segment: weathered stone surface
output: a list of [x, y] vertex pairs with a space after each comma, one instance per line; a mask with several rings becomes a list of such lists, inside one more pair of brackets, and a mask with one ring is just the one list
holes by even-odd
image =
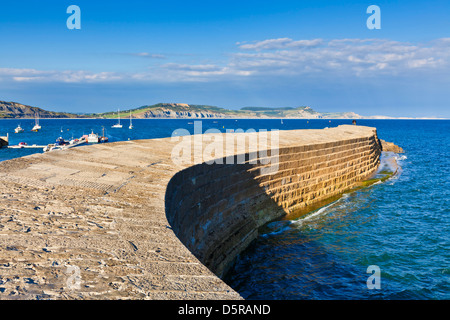
[[375, 130], [367, 127], [343, 126], [337, 128], [322, 130], [280, 131], [280, 144], [277, 170], [270, 174], [262, 174], [260, 170], [266, 167], [259, 161], [255, 164], [248, 163], [237, 165], [217, 164], [198, 164], [177, 173], [170, 181], [166, 195], [166, 210], [169, 221], [180, 240], [193, 252], [196, 257], [218, 275], [223, 276], [232, 264], [235, 258], [257, 235], [258, 228], [270, 221], [288, 214], [296, 215], [300, 211], [306, 212], [308, 208], [325, 200], [334, 197], [355, 186], [361, 181], [371, 176], [378, 167], [381, 150]]
[[404, 150], [400, 147], [398, 146], [393, 143], [384, 141], [385, 140], [380, 139], [382, 150], [383, 151], [388, 151], [396, 153], [404, 153]]
[[[257, 228], [266, 222], [342, 192], [373, 173], [379, 162], [380, 148], [374, 127], [341, 126], [324, 130], [305, 130], [279, 131], [278, 170], [272, 173], [260, 174], [266, 166], [259, 161], [255, 165], [248, 162], [250, 152], [265, 149], [257, 143], [235, 148], [226, 148], [224, 155], [246, 154], [247, 162], [243, 164], [218, 164], [176, 165], [171, 152], [180, 142], [169, 139], [140, 140], [89, 146], [29, 156], [0, 163], [0, 299], [240, 299], [239, 295], [216, 276], [223, 274], [236, 257], [257, 235]], [[259, 159], [276, 158], [276, 151], [258, 154]], [[202, 142], [200, 149], [205, 150], [209, 144]]]

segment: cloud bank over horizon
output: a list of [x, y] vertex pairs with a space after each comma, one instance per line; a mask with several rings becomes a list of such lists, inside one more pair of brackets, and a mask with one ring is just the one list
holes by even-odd
[[132, 56], [165, 61], [137, 72], [109, 70], [98, 72], [87, 70], [44, 70], [25, 68], [10, 68], [0, 67], [0, 82], [54, 82], [77, 83], [93, 83], [119, 81], [144, 82], [171, 82], [220, 81], [237, 78], [241, 80], [245, 78], [299, 76], [327, 77], [331, 75], [342, 77], [383, 77], [438, 75], [450, 71], [450, 38], [443, 38], [423, 43], [415, 43], [378, 39], [339, 39], [325, 40], [321, 39], [303, 40], [295, 40], [288, 38], [279, 38], [245, 43], [236, 43], [236, 51], [223, 53], [229, 58], [225, 63], [219, 62], [190, 64], [166, 61], [168, 57], [160, 54], [144, 52], [128, 54]]

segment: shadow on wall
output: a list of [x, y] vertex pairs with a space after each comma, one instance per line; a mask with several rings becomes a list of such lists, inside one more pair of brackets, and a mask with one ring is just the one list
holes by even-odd
[[249, 154], [245, 155], [246, 163], [237, 165], [237, 155], [233, 164], [198, 164], [183, 170], [174, 175], [168, 185], [165, 197], [167, 219], [181, 242], [206, 266], [219, 277], [223, 277], [232, 265], [236, 257], [257, 237], [259, 228], [269, 222], [289, 214], [294, 214], [300, 210], [304, 211], [353, 187], [359, 182], [374, 174], [379, 164], [381, 151], [380, 143], [375, 136], [311, 145], [282, 148], [276, 151], [276, 172], [267, 174], [267, 167], [275, 164], [269, 149], [266, 156], [272, 158], [270, 165], [262, 165], [260, 160], [255, 164], [249, 164]]
[[175, 233], [185, 246], [204, 264], [213, 272], [221, 278], [232, 265], [236, 256], [248, 246], [258, 235], [258, 228], [266, 223], [287, 214], [258, 182], [260, 164], [248, 164], [248, 155], [246, 155], [246, 164], [198, 164], [179, 172], [170, 180], [166, 193], [166, 216]]

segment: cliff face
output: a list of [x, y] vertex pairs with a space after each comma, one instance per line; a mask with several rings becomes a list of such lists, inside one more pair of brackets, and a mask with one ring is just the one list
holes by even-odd
[[176, 111], [165, 109], [160, 109], [162, 110], [149, 111], [144, 113], [144, 117], [142, 118], [224, 118], [225, 116], [226, 115], [216, 113], [204, 112], [198, 112], [180, 111]]
[[157, 108], [153, 108], [143, 112], [135, 114], [135, 118], [222, 118], [226, 117], [225, 113], [210, 111], [205, 108], [196, 107], [192, 107], [186, 104], [163, 104]]
[[12, 102], [0, 101], [0, 118], [34, 118], [37, 112], [41, 118], [72, 118], [77, 117], [77, 115], [68, 113], [57, 112], [47, 111], [43, 109], [26, 105], [20, 104], [21, 103]]

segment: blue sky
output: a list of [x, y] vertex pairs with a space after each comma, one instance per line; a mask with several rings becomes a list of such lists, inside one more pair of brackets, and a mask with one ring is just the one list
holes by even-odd
[[[15, 101], [57, 111], [84, 112], [98, 112], [136, 107], [161, 102], [174, 102], [212, 105], [234, 109], [246, 106], [294, 106], [308, 105], [319, 111], [353, 111], [363, 115], [377, 115], [427, 117], [450, 117], [450, 3], [446, 1], [345, 1], [295, 1], [132, 1], [60, 1], [27, 1], [0, 3], [0, 32], [2, 46], [0, 50], [0, 100]], [[70, 30], [66, 27], [67, 7], [74, 4], [81, 8], [81, 30]], [[369, 30], [366, 25], [368, 5], [377, 4], [381, 10], [381, 30]]]

